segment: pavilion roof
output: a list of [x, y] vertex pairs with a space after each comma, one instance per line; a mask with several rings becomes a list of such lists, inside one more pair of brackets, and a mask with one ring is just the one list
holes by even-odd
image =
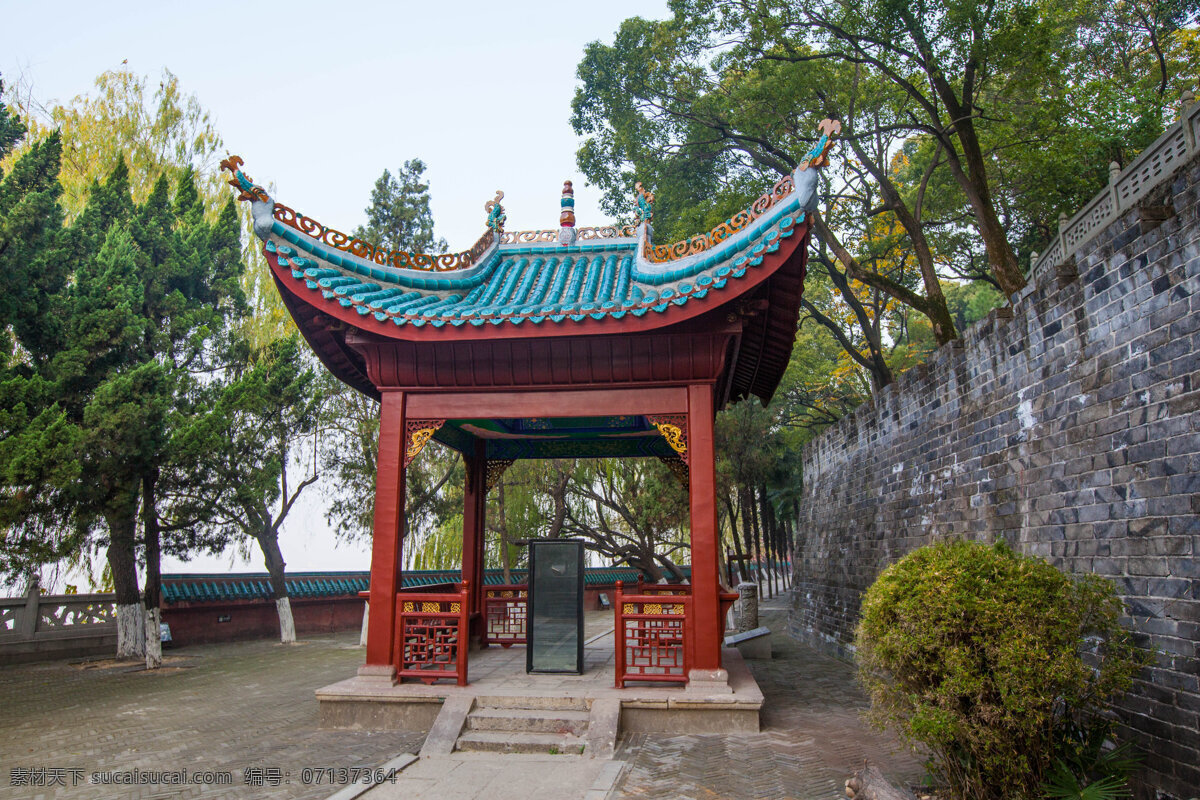
[[788, 178], [769, 194], [770, 208], [719, 244], [682, 259], [658, 262], [646, 258], [636, 238], [599, 238], [566, 246], [553, 241], [497, 243], [486, 249], [475, 266], [450, 272], [419, 272], [380, 264], [340, 251], [275, 220], [265, 246], [311, 305], [352, 309], [369, 329], [500, 327], [490, 335], [504, 336], [503, 328], [520, 325], [539, 326], [568, 333], [574, 322], [650, 317], [666, 322], [681, 308], [708, 295], [736, 294], [740, 280], [796, 232], [805, 214]]
[[376, 392], [362, 369], [361, 357], [347, 343], [347, 332], [412, 343], [487, 342], [491, 340], [643, 334], [667, 328], [689, 334], [757, 314], [763, 324], [743, 328], [743, 342], [729, 363], [734, 398], [753, 392], [767, 401], [782, 375], [792, 346], [804, 271], [804, 246], [810, 230], [808, 215], [815, 207], [818, 165], [822, 167], [837, 123], [822, 123], [822, 136], [798, 168], [745, 209], [708, 232], [667, 246], [652, 243], [653, 195], [638, 186], [636, 225], [575, 229], [571, 183], [564, 185], [560, 229], [522, 232], [504, 231], [503, 193], [487, 203], [487, 230], [469, 251], [435, 255], [383, 249], [328, 227], [274, 200], [241, 170], [242, 160], [235, 156], [222, 162], [242, 200], [250, 200], [255, 229], [287, 307], [308, 341], [335, 374], [370, 395]]

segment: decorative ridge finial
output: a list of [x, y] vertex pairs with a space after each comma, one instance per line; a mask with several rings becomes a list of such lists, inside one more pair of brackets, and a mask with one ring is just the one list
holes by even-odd
[[483, 209], [488, 213], [487, 222], [488, 228], [496, 234], [503, 234], [506, 217], [504, 209], [500, 202], [504, 196], [504, 192], [497, 189], [495, 198], [486, 202]]
[[558, 238], [559, 243], [564, 246], [573, 245], [577, 239], [577, 234], [575, 230], [574, 195], [572, 181], [565, 180], [563, 186], [560, 204], [561, 209], [560, 216], [560, 228]]
[[635, 183], [635, 187], [637, 207], [637, 221], [639, 224], [644, 222], [648, 223], [652, 221], [653, 213], [654, 194], [649, 192], [644, 189], [640, 181]]
[[576, 222], [574, 210], [574, 195], [572, 181], [566, 180], [563, 185], [562, 196], [560, 203], [561, 208], [560, 219], [560, 227], [574, 227]]
[[253, 180], [240, 169], [245, 163], [240, 156], [232, 155], [221, 161], [219, 166], [221, 170], [230, 172], [232, 176], [228, 182], [232, 186], [239, 191], [238, 201], [248, 200], [253, 201], [257, 200], [267, 203], [271, 202], [270, 198], [263, 188], [254, 184]]
[[819, 168], [829, 165], [827, 153], [833, 144], [833, 137], [841, 132], [841, 125], [839, 121], [825, 118], [817, 126], [822, 133], [815, 144], [806, 154], [796, 171], [805, 171], [808, 167]]

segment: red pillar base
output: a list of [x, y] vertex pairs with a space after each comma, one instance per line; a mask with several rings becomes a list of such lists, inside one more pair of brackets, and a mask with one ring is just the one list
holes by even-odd
[[378, 682], [390, 686], [397, 684], [396, 675], [396, 669], [394, 665], [386, 665], [364, 664], [359, 667], [357, 671], [357, 676], [374, 682]]
[[691, 669], [688, 673], [688, 681], [685, 693], [704, 695], [724, 695], [733, 694], [733, 689], [730, 685], [728, 673], [725, 669]]

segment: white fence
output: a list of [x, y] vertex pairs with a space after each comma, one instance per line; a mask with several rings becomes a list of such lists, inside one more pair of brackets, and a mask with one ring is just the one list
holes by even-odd
[[35, 583], [24, 598], [0, 598], [0, 664], [74, 655], [85, 655], [115, 649], [116, 626], [114, 594], [94, 594], [41, 595]]
[[1160, 184], [1162, 179], [1188, 160], [1197, 152], [1200, 135], [1200, 106], [1188, 91], [1185, 95], [1180, 120], [1174, 123], [1124, 170], [1111, 169], [1109, 185], [1070, 219], [1061, 218], [1058, 234], [1053, 244], [1040, 257], [1035, 253], [1030, 275], [1063, 264], [1114, 219], [1137, 205], [1139, 201]]

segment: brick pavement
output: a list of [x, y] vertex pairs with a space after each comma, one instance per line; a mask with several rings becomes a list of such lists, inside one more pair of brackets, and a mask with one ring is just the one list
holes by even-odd
[[[158, 672], [132, 671], [128, 666], [106, 669], [84, 669], [66, 662], [13, 666], [0, 671], [0, 799], [20, 798], [326, 798], [337, 786], [304, 784], [304, 768], [375, 766], [402, 752], [417, 752], [425, 732], [330, 731], [318, 728], [318, 709], [313, 689], [354, 673], [363, 658], [356, 631], [285, 647], [270, 641], [242, 642], [167, 650], [168, 667]], [[83, 770], [84, 780], [95, 770], [215, 770], [232, 772], [233, 786], [97, 786], [84, 783], [72, 789], [70, 772], [63, 774], [67, 787], [28, 787], [11, 785], [12, 770], [39, 767]], [[246, 769], [279, 770], [285, 781], [276, 786], [246, 785]]]
[[[418, 752], [425, 733], [320, 730], [313, 689], [354, 672], [363, 655], [354, 632], [286, 647], [264, 641], [202, 646], [170, 651], [168, 668], [153, 674], [124, 667], [88, 669], [62, 662], [10, 667], [0, 673], [0, 800], [11, 798], [327, 798], [335, 787], [303, 784], [304, 768], [376, 766], [403, 752]], [[923, 771], [915, 757], [896, 750], [892, 738], [869, 730], [858, 718], [866, 703], [855, 687], [851, 668], [783, 635], [783, 615], [776, 603], [766, 603], [762, 618], [773, 630], [774, 660], [748, 662], [766, 697], [761, 734], [625, 735], [617, 755], [629, 765], [610, 798], [679, 800], [704, 799], [824, 800], [841, 797], [844, 779], [867, 758], [896, 780], [918, 780]], [[80, 769], [85, 777], [99, 770], [226, 770], [232, 773], [233, 786], [135, 786], [24, 787], [11, 785], [12, 769], [37, 768]], [[246, 769], [278, 770], [286, 778], [278, 786], [246, 785]], [[455, 785], [438, 786], [452, 797]]]
[[629, 766], [610, 796], [614, 800], [831, 800], [844, 797], [844, 781], [867, 759], [878, 766], [894, 781], [919, 781], [924, 773], [919, 759], [900, 749], [894, 737], [871, 730], [860, 718], [868, 703], [856, 686], [851, 666], [822, 654], [784, 634], [786, 619], [780, 599], [764, 603], [761, 621], [772, 629], [773, 660], [746, 660], [766, 698], [762, 713], [762, 731], [757, 734], [699, 734], [672, 736], [633, 734], [624, 736], [616, 757], [628, 760]]

